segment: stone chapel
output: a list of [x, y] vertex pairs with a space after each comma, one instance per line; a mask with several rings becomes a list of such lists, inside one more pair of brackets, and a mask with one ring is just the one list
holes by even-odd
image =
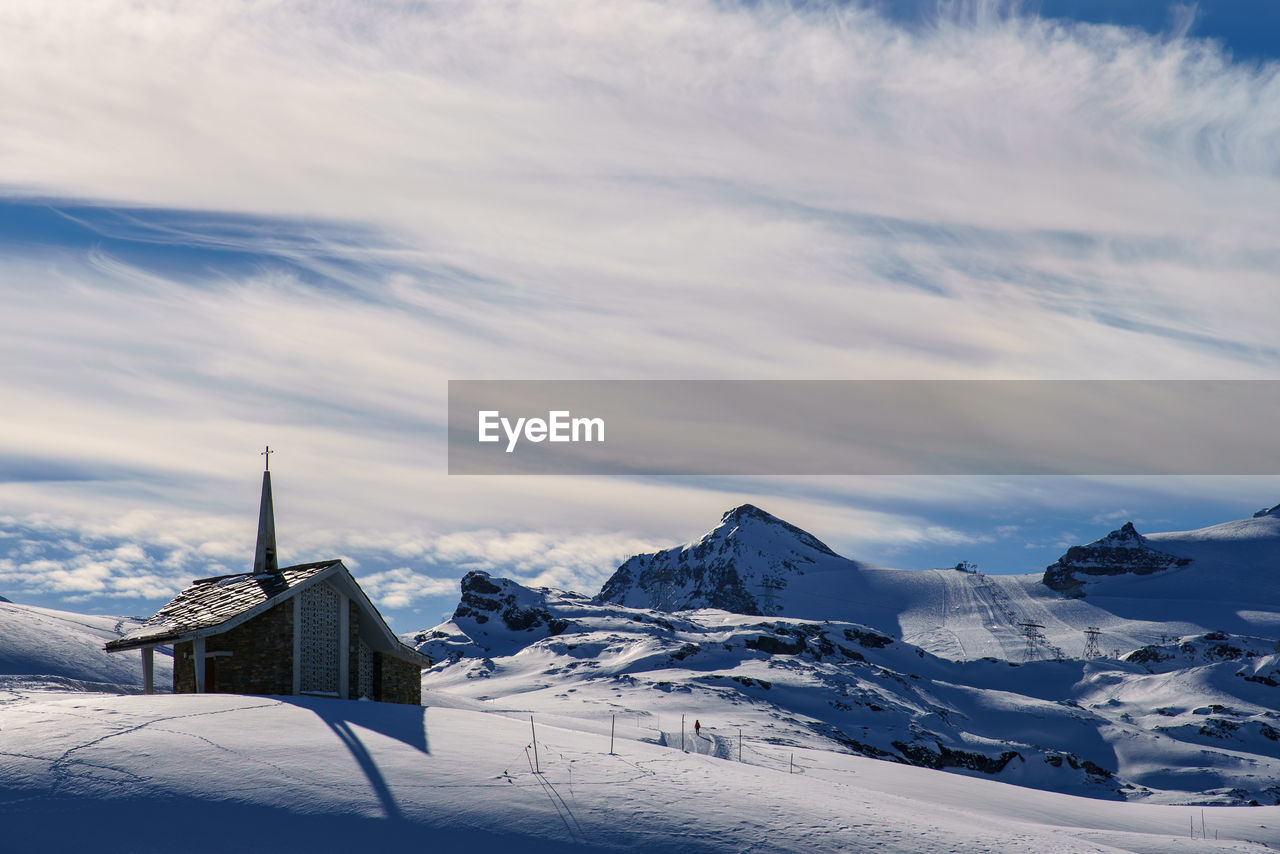
[[263, 476], [256, 551], [252, 571], [196, 580], [143, 625], [104, 646], [107, 652], [141, 650], [146, 693], [154, 692], [154, 648], [172, 645], [174, 693], [224, 693], [278, 695], [303, 694], [413, 704], [421, 704], [421, 670], [432, 661], [398, 639], [342, 562], [336, 559], [278, 568], [269, 464]]

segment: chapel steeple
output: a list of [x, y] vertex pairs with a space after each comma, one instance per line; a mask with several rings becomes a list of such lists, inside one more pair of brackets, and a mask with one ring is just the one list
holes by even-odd
[[269, 456], [272, 452], [268, 445], [262, 454], [266, 460], [262, 488], [257, 538], [253, 570], [254, 574], [277, 573], [278, 569], [272, 495], [269, 468]]

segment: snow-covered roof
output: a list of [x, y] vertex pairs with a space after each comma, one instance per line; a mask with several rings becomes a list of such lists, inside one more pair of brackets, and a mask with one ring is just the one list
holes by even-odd
[[239, 625], [290, 598], [304, 588], [325, 579], [330, 580], [352, 599], [365, 614], [374, 617], [370, 639], [374, 647], [426, 666], [431, 665], [428, 658], [398, 640], [340, 560], [328, 560], [282, 568], [275, 572], [234, 574], [196, 580], [142, 625], [105, 645], [106, 652], [115, 652], [149, 646], [182, 642], [198, 636], [218, 634]]

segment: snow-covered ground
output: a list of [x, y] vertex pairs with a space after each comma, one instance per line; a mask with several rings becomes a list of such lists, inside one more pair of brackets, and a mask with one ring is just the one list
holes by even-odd
[[[424, 674], [425, 708], [319, 698], [142, 695], [138, 658], [105, 655], [101, 645], [134, 625], [129, 619], [84, 616], [0, 602], [0, 825], [3, 851], [326, 851], [346, 848], [456, 846], [476, 851], [1190, 852], [1280, 849], [1280, 773], [1280, 584], [1271, 567], [1280, 554], [1280, 516], [1276, 512], [1199, 531], [1145, 535], [1128, 528], [1067, 552], [1050, 575], [995, 577], [953, 570], [918, 572], [875, 567], [842, 558], [800, 530], [749, 507], [731, 511], [704, 540], [625, 563], [598, 597], [533, 588], [481, 573], [468, 574], [454, 620], [404, 637], [440, 662]], [[1045, 627], [1029, 658], [1020, 621]], [[1101, 658], [1083, 656], [1089, 626], [1098, 627]], [[170, 685], [170, 658], [156, 656], [158, 687]]]
[[[138, 653], [110, 655], [103, 650], [103, 644], [140, 625], [140, 621], [134, 618], [85, 615], [0, 601], [0, 687], [62, 687], [76, 690], [141, 691], [144, 684], [141, 661]], [[155, 679], [159, 690], [168, 690], [172, 683], [172, 658], [163, 647], [155, 657]]]
[[[669, 614], [596, 603], [574, 594], [525, 587], [475, 572], [465, 579], [462, 603], [454, 620], [420, 636], [421, 648], [440, 662], [423, 676], [428, 689], [501, 707], [515, 705], [564, 722], [621, 715], [658, 743], [677, 745], [681, 715], [690, 733], [696, 719], [715, 726], [716, 736], [742, 731], [761, 756], [795, 748], [852, 753], [1031, 787], [1098, 798], [1170, 804], [1280, 803], [1280, 657], [1269, 640], [1217, 634], [1189, 636], [1136, 651], [1133, 660], [952, 661], [854, 623], [754, 617], [713, 610]], [[711, 752], [727, 749], [713, 739]]]
[[[911, 571], [874, 567], [840, 557], [807, 533], [749, 505], [729, 511], [714, 530], [697, 542], [624, 563], [596, 597], [527, 587], [482, 573], [468, 574], [455, 618], [431, 630], [404, 636], [440, 663], [423, 677], [428, 688], [495, 703], [516, 703], [547, 715], [571, 717], [622, 709], [649, 721], [652, 739], [671, 745], [671, 717], [702, 718], [742, 728], [756, 743], [851, 753], [1068, 794], [1161, 804], [1280, 804], [1280, 656], [1276, 650], [1279, 591], [1270, 566], [1280, 551], [1280, 517], [1273, 513], [1200, 531], [1144, 537], [1130, 526], [1066, 553], [1049, 575], [1002, 577], [955, 570]], [[1044, 635], [1030, 645], [1019, 623], [1037, 623]], [[1089, 627], [1096, 629], [1096, 648], [1085, 654]]]
[[[515, 707], [478, 711], [474, 702], [432, 693], [425, 708], [324, 699], [205, 695], [131, 696], [10, 691], [0, 706], [0, 813], [6, 850], [133, 852], [327, 851], [463, 846], [470, 851], [622, 851], [1077, 852], [1259, 852], [1280, 847], [1280, 807], [1169, 807], [1085, 799], [829, 752], [751, 745], [746, 763], [694, 752], [689, 734], [686, 751], [636, 740], [652, 731], [619, 715], [613, 755], [609, 755], [609, 719], [536, 718], [539, 773], [531, 772], [525, 751], [532, 743], [527, 710]], [[733, 735], [713, 726], [705, 735], [734, 742]]]

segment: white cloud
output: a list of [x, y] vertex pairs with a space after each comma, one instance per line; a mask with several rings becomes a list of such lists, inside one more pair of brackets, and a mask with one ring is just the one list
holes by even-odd
[[447, 595], [457, 593], [457, 580], [434, 578], [407, 567], [403, 567], [361, 576], [359, 580], [363, 587], [375, 601], [379, 605], [390, 608], [406, 608], [423, 597]]
[[651, 551], [668, 546], [621, 533], [560, 535], [529, 531], [505, 532], [481, 529], [450, 534], [437, 538], [427, 558], [435, 562], [470, 569], [481, 569], [536, 585], [594, 593], [618, 565], [634, 554]]
[[[529, 372], [574, 373], [574, 351], [600, 352], [597, 369], [644, 374], [692, 365], [699, 375], [937, 374], [946, 352], [963, 372], [1092, 375], [1203, 372], [1178, 335], [1269, 347], [1269, 279], [1280, 89], [1274, 68], [1232, 66], [1203, 44], [1102, 27], [1069, 27], [979, 14], [977, 24], [903, 32], [858, 9], [795, 12], [783, 6], [620, 2], [331, 6], [303, 2], [190, 9], [103, 3], [69, 20], [7, 6], [22, 34], [9, 58], [6, 126], [24, 129], [5, 142], [8, 183], [70, 194], [181, 207], [329, 217], [378, 225], [402, 240], [393, 252], [320, 238], [314, 247], [383, 261], [391, 254], [419, 270], [383, 281], [347, 274], [357, 289], [396, 296], [395, 336], [381, 346], [344, 348], [339, 364], [365, 376], [419, 364], [489, 376], [514, 363]], [[294, 363], [323, 345], [301, 333], [330, 328], [357, 344], [386, 332], [385, 313], [368, 306], [348, 317], [334, 304], [306, 312], [286, 293], [232, 293], [228, 307], [257, 314], [189, 341], [188, 352], [205, 354], [221, 339], [220, 367], [236, 374], [252, 365], [238, 347], [270, 348]], [[407, 361], [400, 346], [417, 325], [437, 339]], [[474, 329], [503, 329], [505, 343], [488, 355], [476, 346]], [[1232, 286], [1206, 295], [1202, 282], [1229, 274]], [[622, 328], [605, 328], [587, 321], [604, 313]], [[103, 274], [134, 273], [100, 258]], [[477, 279], [441, 280], [446, 267]], [[575, 329], [572, 348], [554, 332]], [[274, 237], [249, 242], [279, 249]]]
[[[153, 599], [170, 597], [186, 586], [187, 580], [174, 575], [159, 575], [146, 569], [146, 557], [136, 545], [128, 544], [103, 552], [104, 559], [95, 559], [89, 552], [58, 558], [15, 559], [11, 558], [0, 560], [0, 583], [11, 591], [20, 591], [27, 594], [50, 594], [62, 597], [67, 601], [82, 601], [89, 595], [110, 598]], [[49, 551], [50, 544], [39, 540], [30, 540], [31, 549], [22, 553], [41, 553]]]
[[[1280, 79], [1276, 65], [1237, 66], [1200, 41], [994, 15], [990, 6], [909, 32], [855, 7], [583, 0], [502, 3], [174, 3], [104, 0], [72, 6], [15, 0], [0, 5], [6, 48], [0, 60], [0, 187], [58, 197], [266, 218], [212, 227], [204, 214], [102, 223], [103, 242], [125, 230], [174, 247], [221, 245], [255, 255], [154, 270], [106, 249], [7, 250], [0, 257], [0, 360], [5, 381], [0, 457], [59, 463], [83, 479], [0, 483], [4, 512], [65, 542], [52, 567], [42, 540], [19, 543], [6, 570], [52, 591], [157, 596], [196, 575], [241, 568], [252, 546], [258, 445], [278, 446], [277, 509], [283, 558], [348, 554], [365, 562], [385, 604], [438, 589], [432, 566], [493, 568], [533, 582], [590, 590], [626, 553], [697, 537], [739, 499], [757, 502], [855, 556], [862, 546], [982, 543], [985, 534], [929, 521], [923, 511], [982, 503], [1095, 509], [1106, 481], [785, 478], [645, 481], [598, 478], [446, 478], [442, 438], [447, 378], [1275, 377], [1280, 176]], [[1225, 500], [1275, 490], [1254, 480], [1129, 480], [1125, 505], [1180, 488]]]

